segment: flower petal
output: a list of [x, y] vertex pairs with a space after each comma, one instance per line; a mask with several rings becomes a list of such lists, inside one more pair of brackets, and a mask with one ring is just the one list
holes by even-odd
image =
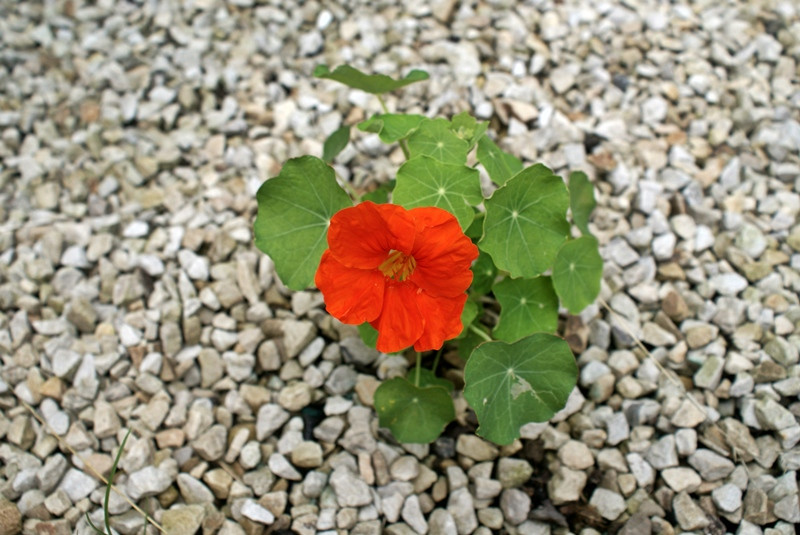
[[363, 269], [375, 269], [385, 260], [392, 249], [409, 253], [414, 242], [415, 224], [402, 207], [388, 204], [379, 205], [366, 201], [356, 206], [343, 209], [332, 216], [328, 233], [328, 243], [332, 254], [342, 265]]
[[461, 318], [462, 311], [468, 295], [462, 292], [458, 297], [435, 297], [424, 291], [416, 295], [416, 301], [425, 321], [424, 328], [421, 336], [414, 344], [414, 350], [419, 351], [437, 350], [442, 347], [445, 341], [454, 338], [460, 334], [463, 329]]
[[330, 314], [346, 324], [360, 324], [366, 321], [374, 321], [380, 314], [384, 297], [385, 277], [377, 270], [364, 270], [345, 266], [333, 257], [329, 249], [323, 253], [315, 278], [315, 284], [322, 293], [326, 304], [326, 309]]
[[423, 333], [424, 322], [415, 298], [419, 289], [411, 283], [388, 283], [385, 288], [381, 316], [370, 324], [379, 332], [376, 347], [380, 351], [386, 353], [397, 352], [410, 346], [416, 342]]
[[418, 224], [418, 234], [411, 253], [417, 262], [416, 269], [409, 279], [433, 296], [455, 297], [467, 290], [472, 281], [471, 263], [478, 257], [478, 249], [463, 232], [455, 217], [450, 213], [438, 208], [418, 208], [409, 211]]

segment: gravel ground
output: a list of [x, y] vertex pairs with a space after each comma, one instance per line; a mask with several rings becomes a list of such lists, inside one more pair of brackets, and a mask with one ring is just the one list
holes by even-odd
[[[90, 534], [84, 512], [100, 525], [104, 487], [86, 465], [107, 474], [118, 446], [132, 428], [116, 481], [119, 489], [170, 533], [485, 534], [731, 532], [741, 534], [793, 534], [800, 519], [797, 472], [800, 467], [800, 304], [800, 69], [800, 9], [794, 1], [734, 2], [437, 0], [304, 2], [289, 9], [282, 0], [113, 1], [55, 0], [43, 2], [0, 1], [0, 533]], [[550, 423], [525, 426], [521, 440], [500, 449], [474, 436], [475, 420], [458, 397], [458, 421], [433, 445], [400, 445], [378, 426], [371, 399], [379, 381], [406, 371], [407, 360], [366, 349], [353, 331], [326, 316], [318, 292], [288, 292], [274, 276], [271, 260], [252, 247], [256, 189], [291, 156], [319, 154], [326, 134], [380, 110], [373, 97], [309, 75], [320, 62], [397, 75], [424, 67], [432, 78], [389, 97], [390, 109], [448, 115], [467, 110], [488, 121], [507, 150], [560, 171], [584, 169], [597, 185], [599, 204], [592, 223], [606, 261], [602, 302], [565, 323], [580, 364], [579, 384], [566, 408]], [[337, 161], [337, 171], [360, 188], [390, 177], [403, 155], [361, 132]], [[145, 518], [115, 494], [111, 500], [112, 526], [121, 534], [141, 533]], [[459, 378], [458, 359], [448, 358], [451, 377]]]

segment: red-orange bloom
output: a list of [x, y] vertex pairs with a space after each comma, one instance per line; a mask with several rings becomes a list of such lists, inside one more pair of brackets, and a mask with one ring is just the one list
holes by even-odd
[[328, 249], [323, 254], [314, 281], [323, 294], [328, 312], [345, 324], [358, 324], [369, 322], [378, 331], [377, 350], [384, 352], [395, 352], [412, 345], [418, 351], [437, 349], [447, 340], [458, 335], [462, 329], [460, 316], [467, 297], [465, 292], [472, 280], [471, 263], [478, 257], [478, 249], [463, 233], [456, 218], [445, 210], [431, 207], [407, 210], [397, 205], [367, 202], [339, 211], [332, 217], [328, 233]]

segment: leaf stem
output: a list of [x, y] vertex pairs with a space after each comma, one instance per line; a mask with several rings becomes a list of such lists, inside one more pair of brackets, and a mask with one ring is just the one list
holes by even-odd
[[420, 378], [421, 362], [421, 354], [420, 352], [416, 352], [416, 359], [415, 376], [414, 383], [416, 387], [419, 387]]
[[362, 197], [351, 183], [343, 178], [334, 168], [335, 175], [339, 179], [338, 181], [344, 188], [355, 202], [358, 203], [360, 202]]
[[469, 329], [482, 338], [486, 341], [490, 342], [493, 341], [491, 337], [485, 332], [477, 328], [474, 324], [470, 324]]
[[434, 361], [431, 370], [435, 376], [436, 372], [441, 355], [443, 351], [443, 347], [437, 351]]
[[[406, 160], [410, 159], [410, 153], [405, 139], [400, 139], [399, 144], [404, 154]], [[375, 94], [381, 106], [384, 113], [388, 114], [390, 113], [385, 101], [380, 94]]]

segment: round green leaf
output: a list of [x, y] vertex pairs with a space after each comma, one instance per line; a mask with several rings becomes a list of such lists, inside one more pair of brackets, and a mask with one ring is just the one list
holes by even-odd
[[486, 252], [480, 251], [478, 259], [472, 264], [473, 280], [470, 289], [471, 293], [478, 295], [485, 294], [489, 292], [493, 285], [497, 276], [497, 269], [494, 264], [491, 257]]
[[589, 218], [596, 205], [593, 186], [584, 172], [572, 172], [569, 178], [569, 187], [570, 205], [573, 221], [584, 236], [590, 235], [588, 224]]
[[404, 78], [397, 80], [385, 75], [379, 74], [368, 75], [348, 65], [341, 65], [331, 72], [327, 66], [323, 65], [318, 65], [312, 73], [315, 77], [335, 80], [352, 88], [359, 89], [372, 94], [379, 94], [393, 91], [412, 83], [428, 79], [429, 76], [427, 72], [420, 70], [411, 70]]
[[523, 166], [521, 161], [515, 156], [505, 152], [497, 146], [495, 142], [485, 135], [478, 139], [477, 159], [483, 165], [492, 181], [499, 185], [503, 185], [510, 178], [522, 170]]
[[493, 292], [501, 307], [500, 317], [497, 325], [493, 331], [493, 337], [510, 343], [537, 332], [555, 332], [558, 325], [558, 298], [553, 288], [550, 277], [541, 276], [533, 279], [513, 279], [507, 278], [494, 285]]
[[551, 170], [538, 163], [519, 172], [485, 201], [486, 217], [484, 224], [484, 234], [478, 245], [483, 250], [490, 254], [498, 269], [508, 271], [512, 277], [535, 277], [551, 267], [558, 249], [567, 238], [570, 228], [566, 216], [568, 201], [567, 190], [561, 178], [553, 174]]
[[359, 130], [367, 132], [378, 133], [381, 141], [388, 144], [396, 142], [407, 137], [419, 127], [420, 123], [429, 119], [421, 115], [407, 114], [378, 114], [358, 124]]
[[468, 142], [460, 138], [451, 130], [449, 121], [440, 118], [422, 122], [416, 131], [409, 137], [408, 146], [411, 157], [422, 155], [429, 156], [441, 162], [453, 164], [464, 164], [469, 150]]
[[406, 379], [398, 377], [383, 382], [376, 390], [374, 396], [374, 405], [379, 418], [379, 424], [390, 429], [397, 440], [403, 443], [429, 443], [437, 439], [446, 425], [455, 417], [453, 402], [447, 390], [441, 386], [416, 387]]
[[448, 164], [426, 156], [418, 156], [409, 160], [398, 169], [396, 186], [392, 198], [394, 203], [410, 208], [426, 206], [434, 206], [447, 210], [457, 218], [462, 229], [466, 229], [475, 217], [472, 205], [477, 205], [483, 200], [478, 171], [463, 165]]
[[334, 170], [317, 157], [304, 156], [287, 161], [278, 176], [264, 182], [257, 192], [258, 212], [254, 225], [255, 245], [271, 257], [275, 264], [275, 270], [285, 285], [294, 290], [301, 290], [313, 284], [314, 276], [322, 254], [327, 247], [327, 231], [331, 217], [340, 210], [352, 205], [351, 198], [336, 184]]
[[554, 262], [552, 274], [554, 288], [564, 306], [573, 314], [577, 314], [587, 306], [593, 302], [599, 293], [603, 269], [603, 262], [598, 250], [598, 241], [590, 235], [566, 242], [559, 250]]
[[326, 162], [332, 162], [335, 157], [347, 146], [350, 138], [350, 128], [348, 125], [344, 125], [332, 133], [325, 141], [323, 147], [323, 155], [322, 159]]
[[538, 333], [512, 344], [501, 342], [489, 342], [479, 345], [473, 352], [466, 364], [464, 396], [477, 415], [480, 425], [476, 433], [500, 445], [508, 444], [519, 437], [519, 428], [526, 423], [547, 421], [564, 406], [576, 383], [577, 375], [577, 366], [567, 343], [559, 337], [550, 334]]

